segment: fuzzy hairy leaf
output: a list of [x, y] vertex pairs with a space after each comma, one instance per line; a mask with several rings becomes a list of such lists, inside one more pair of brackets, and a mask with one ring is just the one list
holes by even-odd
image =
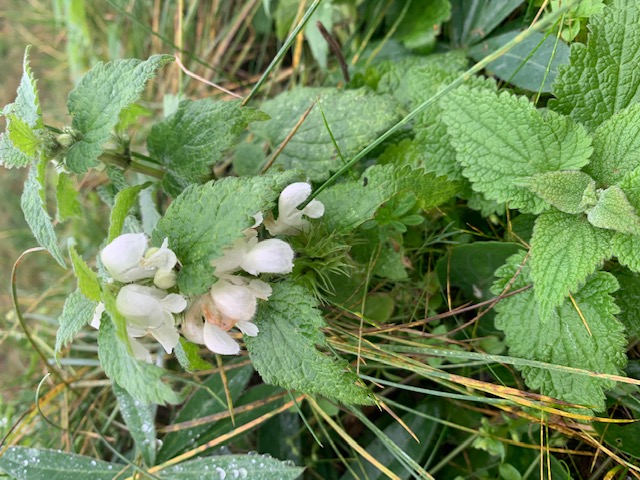
[[584, 212], [587, 208], [593, 206], [597, 201], [595, 181], [590, 176], [583, 172], [577, 171], [553, 171], [555, 172], [540, 173], [522, 181], [520, 184], [526, 187], [548, 203], [563, 212], [567, 213], [576, 214]]
[[80, 290], [76, 290], [66, 298], [61, 316], [58, 318], [59, 326], [56, 337], [55, 354], [57, 355], [63, 347], [70, 343], [74, 336], [86, 325], [91, 322], [96, 307], [96, 303], [88, 299]]
[[620, 288], [614, 294], [617, 304], [620, 309], [620, 314], [616, 317], [625, 325], [627, 337], [635, 339], [640, 338], [640, 323], [638, 320], [640, 317], [640, 275], [625, 269], [620, 269], [613, 272], [619, 284]]
[[319, 394], [347, 404], [372, 404], [372, 399], [368, 390], [358, 384], [358, 377], [349, 370], [346, 362], [324, 354], [316, 349], [316, 345], [325, 346], [324, 334], [319, 330], [326, 325], [317, 305], [317, 301], [311, 293], [301, 286], [288, 282], [273, 284], [273, 293], [269, 300], [260, 305], [254, 321], [261, 331], [256, 337], [245, 337], [245, 342], [254, 366], [265, 382], [311, 394]]
[[[588, 326], [588, 330], [574, 305], [568, 298], [548, 317], [540, 314], [540, 304], [535, 293], [530, 290], [502, 300], [496, 306], [497, 315], [495, 321], [496, 327], [504, 331], [510, 354], [517, 357], [610, 374], [621, 374], [626, 362], [624, 328], [615, 316], [619, 311], [611, 294], [617, 290], [618, 284], [614, 276], [605, 272], [597, 272], [588, 279], [583, 286], [574, 292], [574, 299]], [[605, 409], [605, 397], [603, 391], [614, 387], [615, 382], [545, 368], [521, 367], [522, 372], [529, 387], [547, 395], [572, 403], [583, 405], [599, 411]], [[524, 258], [524, 253], [519, 253], [510, 258], [508, 262], [495, 273], [500, 279], [494, 284], [494, 293], [499, 294], [515, 274]], [[528, 285], [531, 281], [529, 268], [525, 263], [511, 288], [515, 289]]]
[[294, 171], [276, 175], [261, 177], [225, 178], [221, 180], [200, 185], [192, 185], [186, 189], [172, 203], [164, 216], [158, 223], [152, 237], [154, 245], [160, 245], [166, 236], [169, 240], [169, 244], [183, 266], [178, 275], [178, 284], [183, 294], [202, 294], [214, 283], [215, 277], [210, 261], [221, 255], [224, 248], [232, 244], [235, 239], [241, 237], [243, 230], [250, 227], [255, 221], [252, 216], [271, 207], [283, 189], [298, 176]]
[[640, 272], [640, 236], [636, 235], [627, 234], [619, 232], [615, 232], [612, 239], [612, 254], [617, 257], [618, 261], [623, 265], [627, 266], [631, 270], [635, 272]]
[[136, 185], [122, 189], [116, 195], [114, 199], [114, 204], [110, 216], [110, 223], [107, 242], [108, 244], [121, 234], [128, 214], [137, 199], [140, 192], [151, 185], [150, 181], [142, 184]]
[[121, 111], [138, 100], [148, 80], [155, 76], [157, 70], [174, 59], [169, 55], [154, 55], [145, 61], [135, 59], [117, 60], [106, 63], [99, 62], [84, 76], [74, 90], [70, 92], [68, 100], [68, 110], [73, 117], [72, 126], [81, 136], [80, 140], [70, 147], [66, 156], [66, 165], [74, 173], [83, 173], [95, 165], [105, 143], [110, 139], [113, 129], [118, 122]]
[[613, 230], [618, 232], [636, 235], [640, 235], [640, 220], [634, 207], [633, 207], [620, 187], [614, 185], [600, 193], [597, 203], [587, 211], [587, 217], [589, 222], [593, 225], [600, 228]]
[[456, 193], [459, 188], [459, 184], [449, 181], [444, 177], [437, 177], [432, 173], [428, 173], [421, 169], [413, 169], [409, 166], [397, 168], [394, 164], [370, 167], [358, 181], [349, 181], [334, 186], [321, 193], [318, 198], [325, 206], [325, 213], [323, 218], [331, 230], [346, 231], [353, 229], [372, 218], [379, 207], [396, 195], [403, 192], [414, 192], [421, 208], [427, 210], [435, 207], [443, 203]]
[[164, 371], [156, 366], [136, 359], [129, 354], [128, 347], [116, 336], [116, 328], [109, 315], [105, 314], [102, 317], [98, 337], [98, 354], [101, 365], [106, 375], [139, 401], [145, 403], [154, 403], [163, 405], [167, 403], [174, 404], [181, 402], [180, 396], [172, 390], [170, 386], [161, 381]]
[[589, 27], [590, 32], [586, 45], [577, 42], [571, 44], [569, 66], [559, 66], [559, 73], [553, 88], [556, 99], [549, 102], [549, 107], [562, 114], [568, 115], [592, 130], [619, 111], [640, 100], [640, 76], [636, 67], [640, 61], [640, 5], [634, 0], [615, 0], [600, 13], [591, 17]]
[[498, 95], [485, 90], [459, 88], [442, 100], [443, 111], [442, 117], [447, 125], [452, 144], [457, 152], [457, 159], [463, 168], [463, 174], [471, 181], [473, 189], [483, 193], [486, 198], [502, 203], [508, 202], [510, 207], [533, 213], [541, 213], [547, 206], [544, 201], [526, 188], [518, 185], [521, 180], [534, 174], [560, 170], [579, 169], [586, 164], [591, 153], [590, 139], [583, 127], [562, 116], [549, 111], [545, 116], [524, 97], [518, 97], [505, 93]]
[[296, 480], [303, 472], [305, 467], [297, 467], [267, 455], [255, 456], [257, 455], [225, 455], [196, 458], [162, 470], [159, 475], [160, 479], [191, 480], [201, 480], [204, 472], [215, 472], [216, 478], [245, 478], [255, 480], [270, 480], [274, 479], [285, 480]]
[[593, 273], [607, 259], [611, 257], [611, 232], [592, 226], [584, 216], [576, 216], [557, 211], [542, 214], [536, 220], [531, 243], [531, 274], [535, 287], [535, 296], [539, 306], [540, 319], [550, 318], [555, 307], [560, 306], [570, 293], [576, 291], [589, 275]]
[[119, 409], [131, 436], [146, 465], [150, 467], [155, 464], [157, 441], [156, 437], [155, 418], [155, 406], [137, 401], [134, 397], [116, 383], [113, 383], [113, 390], [117, 399]]
[[97, 302], [101, 301], [101, 289], [97, 274], [91, 269], [76, 251], [74, 246], [70, 245], [69, 251], [73, 267], [78, 283], [78, 287], [82, 294], [92, 301]]
[[239, 101], [218, 101], [210, 99], [202, 99], [194, 101], [188, 100], [181, 102], [176, 112], [153, 126], [147, 140], [148, 148], [151, 156], [159, 160], [167, 169], [162, 181], [163, 188], [170, 194], [176, 196], [191, 183], [205, 183], [211, 176], [211, 168], [235, 142], [251, 121], [268, 119], [267, 115], [248, 107], [241, 107]]
[[398, 106], [394, 99], [387, 95], [375, 95], [366, 88], [361, 89], [340, 91], [333, 88], [299, 88], [282, 94], [264, 103], [261, 108], [270, 116], [271, 120], [253, 125], [251, 130], [269, 142], [273, 150], [281, 144], [308, 108], [317, 100], [317, 104], [279, 155], [276, 163], [288, 168], [299, 168], [313, 181], [322, 181], [327, 179], [331, 173], [339, 169], [343, 164], [325, 125], [321, 110], [325, 113], [327, 123], [343, 157], [348, 159], [396, 123], [401, 118]]
[[46, 209], [44, 194], [44, 180], [46, 165], [45, 163], [31, 165], [21, 198], [21, 207], [27, 222], [35, 238], [42, 247], [46, 248], [56, 261], [64, 268], [67, 268], [61, 251], [58, 245], [58, 242], [51, 219]]

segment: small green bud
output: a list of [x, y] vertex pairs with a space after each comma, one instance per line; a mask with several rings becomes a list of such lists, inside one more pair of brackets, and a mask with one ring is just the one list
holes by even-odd
[[57, 143], [62, 146], [65, 147], [69, 147], [75, 143], [75, 139], [71, 134], [67, 133], [61, 133], [56, 139]]

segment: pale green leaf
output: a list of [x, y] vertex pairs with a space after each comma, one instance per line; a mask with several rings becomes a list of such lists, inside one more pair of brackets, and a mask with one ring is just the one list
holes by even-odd
[[69, 250], [70, 256], [75, 274], [78, 282], [78, 287], [82, 294], [90, 300], [98, 303], [101, 299], [101, 289], [97, 274], [89, 267], [76, 251], [74, 246], [70, 245]]
[[66, 298], [61, 316], [58, 318], [59, 326], [56, 337], [55, 354], [57, 355], [63, 347], [70, 343], [74, 336], [86, 325], [91, 322], [97, 304], [84, 296], [80, 290], [76, 290]]
[[640, 235], [640, 220], [635, 209], [631, 204], [620, 187], [614, 185], [600, 193], [597, 203], [587, 211], [587, 217], [589, 222], [593, 225], [600, 228], [613, 230], [618, 232], [636, 235]]
[[18, 480], [69, 480], [69, 478], [99, 480], [113, 480], [124, 465], [109, 463], [91, 457], [55, 450], [10, 446], [0, 457], [0, 470]]
[[175, 356], [183, 369], [188, 372], [195, 372], [201, 370], [208, 370], [214, 368], [212, 364], [203, 359], [200, 355], [200, 346], [197, 345], [188, 341], [184, 338], [180, 336], [180, 340], [174, 349]]
[[38, 165], [31, 165], [21, 198], [21, 207], [27, 222], [35, 238], [41, 246], [47, 249], [58, 263], [64, 268], [66, 268], [65, 261], [58, 245], [58, 241], [51, 220], [47, 211], [44, 196], [44, 169], [47, 165], [42, 164]]
[[549, 112], [545, 115], [534, 107], [525, 97], [518, 97], [505, 93], [498, 95], [485, 90], [459, 88], [442, 100], [443, 111], [442, 117], [447, 125], [452, 144], [457, 152], [457, 159], [463, 168], [463, 173], [471, 182], [474, 190], [482, 192], [486, 198], [501, 203], [508, 202], [510, 208], [517, 208], [527, 212], [540, 213], [547, 207], [546, 203], [536, 195], [518, 184], [521, 180], [534, 174], [559, 170], [579, 169], [586, 164], [591, 153], [590, 139], [583, 127], [562, 116]]
[[597, 181], [599, 187], [608, 187], [618, 183], [628, 174], [638, 166], [638, 158], [637, 153], [640, 149], [640, 104], [636, 104], [618, 112], [599, 126], [593, 134], [593, 154], [588, 165], [583, 169]]
[[317, 301], [310, 292], [298, 285], [288, 282], [273, 284], [273, 293], [266, 302], [260, 304], [254, 323], [258, 326], [260, 333], [255, 337], [244, 337], [253, 364], [265, 382], [309, 394], [318, 394], [348, 404], [372, 404], [372, 398], [369, 391], [358, 383], [358, 377], [348, 369], [348, 365], [345, 361], [336, 359], [317, 350], [316, 345], [324, 346], [326, 342], [320, 329], [326, 325], [317, 305]]
[[157, 70], [174, 59], [169, 55], [154, 55], [145, 61], [136, 59], [118, 60], [106, 63], [99, 63], [92, 68], [69, 95], [68, 102], [68, 110], [73, 117], [72, 126], [82, 137], [67, 151], [66, 166], [74, 172], [81, 173], [94, 166], [103, 150], [103, 145], [110, 139], [113, 128], [118, 124], [120, 111], [138, 100], [148, 80], [155, 76]]
[[[510, 355], [521, 358], [545, 362], [552, 364], [578, 368], [600, 373], [620, 375], [626, 363], [624, 328], [614, 315], [619, 311], [611, 295], [619, 286], [614, 276], [605, 272], [597, 272], [572, 294], [584, 321], [568, 297], [549, 317], [540, 314], [540, 305], [534, 292], [529, 290], [502, 300], [496, 306], [496, 327], [504, 331]], [[605, 397], [603, 391], [614, 387], [614, 382], [583, 375], [578, 375], [548, 368], [520, 367], [529, 387], [564, 401], [586, 406], [599, 411], [605, 409]], [[524, 252], [514, 256], [495, 273], [500, 278], [494, 286], [494, 293], [499, 294], [515, 275], [524, 259]], [[512, 290], [526, 286], [531, 282], [529, 267], [525, 263], [511, 286]]]
[[597, 199], [595, 182], [590, 176], [583, 172], [579, 171], [555, 171], [537, 174], [529, 178], [521, 180], [520, 184], [526, 187], [545, 201], [559, 210], [566, 213], [576, 214], [584, 212], [588, 208], [596, 204]]
[[268, 455], [246, 455], [230, 455], [203, 457], [191, 460], [163, 469], [158, 476], [162, 479], [170, 480], [203, 480], [203, 472], [210, 472], [218, 478], [244, 478], [254, 480], [295, 480], [301, 476], [305, 468], [292, 465], [288, 462], [279, 460]]
[[58, 177], [58, 181], [56, 186], [57, 216], [60, 221], [63, 221], [71, 217], [82, 217], [82, 207], [78, 199], [78, 192], [71, 176], [63, 172], [59, 172]]
[[202, 185], [192, 185], [173, 201], [165, 215], [158, 223], [153, 235], [153, 243], [159, 246], [166, 236], [169, 240], [169, 244], [182, 264], [178, 277], [178, 283], [182, 292], [186, 294], [202, 294], [215, 282], [214, 269], [209, 262], [222, 254], [223, 249], [231, 245], [235, 239], [243, 236], [242, 231], [255, 223], [253, 215], [271, 208], [282, 190], [298, 176], [294, 171], [271, 176], [234, 178], [229, 177]]
[[106, 375], [132, 395], [137, 400], [144, 403], [175, 404], [181, 401], [180, 396], [172, 390], [170, 386], [162, 382], [163, 370], [151, 364], [137, 360], [131, 356], [126, 345], [119, 340], [116, 334], [116, 329], [109, 315], [104, 314], [102, 318], [98, 336], [98, 351], [100, 362]]
[[619, 186], [625, 194], [629, 201], [637, 211], [640, 211], [640, 165], [626, 174], [619, 183]]
[[4, 108], [4, 113], [10, 112], [21, 120], [34, 130], [42, 129], [44, 126], [39, 101], [39, 97], [35, 78], [30, 67], [29, 60], [29, 53], [30, 47], [26, 47], [23, 61], [23, 73], [17, 91], [17, 96], [14, 103]]
[[121, 190], [116, 194], [114, 201], [114, 205], [111, 211], [110, 218], [110, 223], [107, 243], [109, 243], [121, 234], [127, 217], [131, 208], [135, 203], [140, 192], [151, 185], [150, 181], [145, 183], [128, 187]]
[[414, 192], [417, 198], [419, 206], [426, 211], [443, 203], [456, 193], [459, 188], [459, 184], [449, 181], [444, 177], [437, 177], [432, 173], [428, 173], [421, 169], [413, 169], [409, 166], [397, 168], [394, 164], [370, 167], [358, 181], [348, 181], [334, 186], [321, 193], [318, 198], [325, 206], [325, 213], [323, 217], [330, 230], [347, 231], [355, 228], [373, 217], [378, 208], [397, 194], [404, 192]]
[[113, 390], [117, 399], [119, 409], [131, 436], [146, 465], [150, 467], [155, 464], [157, 442], [155, 424], [155, 405], [139, 402], [125, 390], [116, 383], [113, 383]]
[[0, 133], [0, 165], [1, 165], [7, 168], [11, 168], [15, 167], [20, 168], [30, 165], [34, 160], [34, 159], [26, 155], [14, 145], [9, 138], [7, 133], [5, 132]]
[[209, 98], [193, 101], [188, 100], [181, 102], [176, 112], [152, 127], [147, 141], [150, 155], [160, 161], [167, 169], [162, 181], [163, 188], [170, 194], [175, 196], [192, 183], [203, 183], [211, 178], [213, 165], [222, 159], [224, 153], [237, 142], [239, 136], [252, 121], [269, 119], [267, 115], [248, 107], [241, 107], [239, 101], [216, 101]]
[[329, 44], [322, 35], [318, 26], [318, 22], [321, 22], [324, 27], [328, 32], [332, 32], [333, 28], [334, 7], [331, 1], [323, 1], [309, 20], [304, 29], [304, 35], [314, 58], [322, 70], [327, 70], [327, 58], [329, 51]]
[[596, 271], [612, 255], [611, 242], [612, 232], [593, 227], [584, 216], [577, 216], [557, 211], [542, 214], [536, 220], [531, 243], [531, 274], [535, 287], [535, 296], [539, 306], [539, 313], [542, 320], [551, 316], [554, 308], [561, 305], [571, 292], [575, 292], [590, 274]]
[[394, 99], [387, 95], [376, 95], [365, 88], [361, 89], [340, 91], [333, 88], [300, 88], [278, 95], [275, 99], [265, 102], [260, 108], [270, 116], [271, 120], [253, 125], [251, 130], [267, 141], [274, 150], [281, 144], [305, 112], [317, 100], [319, 105], [314, 106], [311, 112], [279, 155], [276, 163], [288, 168], [300, 168], [312, 181], [323, 181], [343, 165], [322, 117], [320, 106], [325, 115], [329, 127], [342, 155], [346, 159], [354, 155], [395, 124], [401, 117], [398, 106]]
[[7, 117], [7, 128], [8, 138], [13, 146], [17, 148], [29, 158], [37, 159], [39, 156], [40, 144], [40, 140], [35, 130], [19, 117], [14, 114], [9, 114]]
[[640, 272], [640, 236], [636, 235], [627, 234], [619, 232], [615, 232], [612, 241], [612, 254], [617, 257], [618, 261], [623, 265], [627, 266], [631, 270], [635, 272]]
[[591, 17], [589, 26], [590, 32], [586, 45], [576, 42], [571, 45], [569, 66], [559, 66], [559, 73], [553, 88], [556, 99], [549, 102], [549, 106], [557, 112], [568, 115], [593, 130], [617, 112], [640, 100], [640, 78], [637, 74], [637, 66], [640, 62], [640, 5], [634, 0], [615, 0], [600, 13]]

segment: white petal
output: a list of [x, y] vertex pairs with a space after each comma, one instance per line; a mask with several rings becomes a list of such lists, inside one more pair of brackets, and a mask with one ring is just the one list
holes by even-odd
[[224, 281], [218, 281], [211, 289], [210, 294], [216, 307], [222, 315], [230, 319], [241, 321], [248, 321], [254, 316], [257, 305], [257, 301], [251, 290], [245, 286], [239, 286], [230, 284]]
[[241, 265], [242, 269], [253, 275], [257, 275], [260, 273], [279, 273], [284, 274], [292, 272], [294, 253], [290, 245], [283, 241], [278, 239], [269, 239], [257, 243], [246, 255]]
[[167, 353], [171, 353], [173, 349], [178, 343], [180, 337], [177, 330], [173, 324], [173, 317], [170, 322], [166, 322], [159, 327], [154, 329], [150, 329], [149, 331], [163, 347]]
[[254, 296], [263, 300], [267, 300], [271, 296], [272, 292], [271, 286], [267, 283], [257, 279], [254, 279], [249, 282], [248, 286], [251, 290]]
[[146, 287], [135, 284], [123, 286], [118, 294], [116, 300], [116, 308], [132, 325], [141, 328], [154, 328], [160, 326], [163, 320], [163, 308], [157, 297], [159, 291], [161, 295], [163, 295], [161, 290], [151, 287]]
[[254, 337], [259, 333], [259, 329], [258, 328], [254, 323], [250, 322], [236, 322], [235, 327], [239, 329], [242, 333], [249, 336]]
[[160, 302], [163, 308], [167, 311], [173, 313], [179, 313], [185, 310], [187, 302], [184, 296], [177, 294], [172, 293], [164, 297]]
[[204, 341], [205, 344], [208, 349], [215, 353], [226, 355], [237, 355], [240, 351], [240, 346], [227, 332], [216, 326], [205, 322], [203, 331]]
[[171, 270], [177, 264], [177, 258], [174, 252], [168, 248], [168, 239], [165, 238], [161, 247], [157, 249], [153, 248], [148, 250], [145, 254], [144, 258], [141, 261], [140, 266], [147, 268], [152, 267], [165, 270]]
[[115, 239], [103, 249], [100, 255], [101, 260], [105, 268], [114, 279], [118, 281], [127, 283], [146, 278], [151, 278], [155, 273], [155, 269], [151, 268], [141, 268], [140, 264], [147, 246], [147, 240], [145, 235], [141, 233], [139, 234], [127, 234], [121, 235]]
[[181, 330], [183, 335], [189, 340], [197, 344], [204, 344], [203, 327], [204, 329], [204, 321], [202, 317], [201, 306], [200, 302], [196, 302], [188, 311], [184, 319]]
[[152, 362], [151, 353], [146, 349], [142, 343], [132, 338], [128, 338], [135, 358], [150, 363]]
[[319, 201], [314, 199], [301, 210], [303, 214], [311, 218], [320, 218], [324, 214], [325, 208], [323, 204]]
[[250, 227], [254, 229], [261, 225], [264, 219], [263, 213], [261, 212], [259, 212], [252, 216], [254, 217], [255, 223]]
[[96, 305], [96, 307], [91, 322], [88, 324], [92, 327], [96, 329], [99, 329], [101, 321], [102, 314], [105, 312], [105, 308], [104, 304], [101, 302]]
[[279, 215], [285, 213], [294, 209], [304, 202], [308, 198], [311, 193], [311, 185], [305, 182], [297, 182], [287, 186], [281, 193], [278, 204], [279, 211]]
[[224, 274], [228, 273], [232, 273], [240, 269], [240, 265], [243, 260], [247, 250], [247, 243], [250, 238], [246, 236], [239, 239], [234, 242], [231, 247], [225, 249], [222, 256], [212, 261], [211, 265], [215, 267], [215, 274], [219, 277]]

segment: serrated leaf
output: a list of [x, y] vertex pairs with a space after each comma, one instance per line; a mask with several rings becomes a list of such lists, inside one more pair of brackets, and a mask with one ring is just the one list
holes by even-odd
[[155, 405], [148, 404], [139, 402], [125, 390], [116, 383], [113, 383], [113, 389], [118, 402], [118, 407], [138, 450], [147, 466], [150, 467], [155, 464], [157, 441], [156, 437], [155, 418]]
[[631, 339], [636, 339], [640, 338], [640, 323], [638, 320], [640, 317], [640, 276], [636, 273], [632, 272], [627, 269], [620, 269], [617, 271], [613, 272], [619, 284], [620, 288], [614, 293], [614, 297], [619, 308], [620, 312], [617, 317], [623, 324], [626, 329], [627, 337]]
[[96, 304], [83, 295], [80, 290], [76, 290], [66, 298], [61, 316], [58, 319], [59, 326], [56, 337], [55, 352], [57, 356], [61, 349], [67, 345], [80, 330], [92, 320], [96, 306]]
[[627, 266], [631, 270], [635, 272], [640, 272], [640, 236], [615, 232], [612, 239], [612, 254], [617, 257], [618, 261], [623, 265]]
[[640, 234], [640, 218], [620, 187], [614, 185], [600, 193], [598, 200], [595, 206], [591, 208], [587, 211], [587, 217], [589, 222], [596, 227], [613, 230], [618, 232], [636, 235]]
[[226, 455], [197, 458], [163, 469], [159, 474], [159, 478], [181, 480], [201, 480], [204, 472], [210, 472], [220, 478], [247, 478], [253, 480], [295, 480], [303, 473], [304, 467], [293, 466], [288, 462], [284, 462], [267, 455]]
[[287, 389], [294, 389], [304, 393], [321, 395], [348, 404], [372, 404], [372, 399], [368, 390], [358, 384], [358, 377], [348, 369], [348, 364], [326, 355], [316, 349], [316, 345], [325, 346], [325, 339], [320, 329], [326, 324], [317, 307], [317, 302], [311, 293], [302, 287], [291, 282], [284, 282], [273, 285], [273, 292], [268, 301], [261, 304], [254, 321], [261, 332], [255, 337], [244, 337], [253, 365], [266, 383], [278, 385]]
[[29, 158], [36, 158], [39, 156], [40, 142], [35, 130], [19, 117], [14, 114], [9, 114], [7, 117], [7, 129], [8, 137], [14, 147], [18, 149]]
[[569, 66], [559, 66], [559, 73], [553, 88], [556, 99], [549, 101], [549, 106], [557, 112], [568, 115], [592, 130], [619, 111], [640, 100], [640, 78], [637, 74], [637, 66], [640, 61], [640, 7], [637, 2], [629, 0], [616, 0], [599, 14], [592, 16], [589, 25], [590, 34], [586, 45], [575, 42], [571, 45]]
[[174, 349], [174, 354], [180, 365], [185, 371], [192, 373], [201, 370], [206, 370], [214, 368], [212, 364], [203, 359], [199, 354], [200, 346], [188, 341], [180, 336], [180, 340]]
[[[626, 363], [624, 328], [615, 317], [618, 309], [611, 294], [619, 287], [614, 276], [605, 272], [597, 272], [586, 280], [585, 284], [574, 292], [574, 299], [584, 318], [584, 322], [570, 299], [565, 299], [559, 307], [553, 311], [549, 317], [540, 314], [540, 305], [535, 294], [530, 290], [502, 300], [496, 306], [497, 315], [495, 321], [496, 327], [504, 331], [510, 354], [517, 357], [588, 370], [595, 372], [620, 375]], [[529, 387], [542, 393], [568, 402], [587, 406], [599, 411], [605, 409], [605, 397], [603, 391], [614, 387], [614, 382], [588, 376], [572, 374], [548, 368], [521, 367], [521, 370]], [[523, 253], [512, 256], [507, 264], [495, 273], [499, 278], [494, 287], [494, 293], [500, 293], [515, 274], [525, 257]], [[525, 263], [512, 286], [513, 290], [530, 284], [530, 269]]]
[[167, 169], [162, 181], [162, 186], [169, 194], [176, 196], [191, 183], [203, 183], [210, 179], [212, 166], [221, 159], [224, 153], [237, 142], [239, 136], [248, 126], [249, 122], [268, 119], [268, 116], [254, 109], [241, 106], [239, 101], [216, 101], [209, 98], [193, 101], [188, 100], [181, 102], [176, 112], [152, 127], [147, 143], [151, 156], [159, 160]]
[[348, 231], [353, 229], [372, 218], [379, 207], [396, 195], [403, 192], [414, 192], [417, 198], [419, 206], [426, 211], [443, 203], [456, 193], [459, 188], [459, 184], [450, 181], [445, 177], [437, 177], [432, 173], [428, 173], [421, 169], [413, 169], [409, 166], [397, 168], [394, 164], [370, 167], [358, 181], [349, 181], [334, 186], [321, 193], [318, 198], [325, 206], [325, 213], [323, 217], [330, 230]]
[[62, 253], [59, 248], [57, 238], [51, 220], [47, 211], [44, 196], [44, 175], [45, 163], [38, 165], [31, 165], [21, 198], [21, 207], [27, 222], [35, 238], [41, 246], [47, 249], [60, 266], [66, 269], [66, 265]]
[[169, 239], [169, 244], [182, 264], [178, 277], [178, 284], [183, 294], [202, 294], [214, 283], [215, 278], [210, 261], [221, 255], [224, 248], [232, 244], [235, 239], [241, 237], [243, 230], [250, 227], [255, 221], [252, 216], [271, 207], [283, 189], [298, 176], [294, 171], [276, 175], [261, 177], [227, 178], [202, 185], [192, 185], [173, 201], [165, 215], [159, 222], [153, 234], [153, 243], [159, 246], [165, 237]]
[[527, 179], [523, 179], [520, 184], [526, 187], [545, 201], [559, 210], [566, 213], [576, 214], [584, 212], [588, 208], [596, 204], [597, 200], [595, 181], [590, 176], [583, 172], [579, 171], [556, 171], [537, 174]]
[[463, 168], [463, 173], [471, 182], [474, 190], [482, 192], [487, 199], [503, 203], [508, 202], [510, 208], [518, 208], [525, 212], [540, 213], [547, 207], [544, 201], [524, 187], [517, 186], [521, 180], [534, 174], [553, 171], [579, 169], [586, 164], [591, 153], [590, 139], [583, 127], [562, 116], [549, 112], [545, 115], [539, 111], [524, 97], [513, 96], [505, 92], [499, 95], [486, 91], [459, 88], [441, 100], [443, 110], [442, 117], [447, 125], [452, 144], [457, 152], [457, 159]]
[[116, 328], [109, 315], [103, 314], [98, 335], [98, 353], [101, 365], [106, 375], [123, 388], [137, 400], [144, 403], [168, 404], [175, 404], [181, 401], [180, 396], [161, 380], [164, 370], [148, 363], [137, 360], [131, 356], [126, 345], [116, 336]]
[[7, 448], [0, 457], [0, 470], [18, 480], [67, 480], [71, 478], [90, 478], [94, 480], [112, 480], [122, 468], [122, 465], [105, 462], [91, 457], [69, 453], [57, 450], [42, 449], [13, 446]]
[[275, 98], [264, 103], [260, 108], [270, 116], [271, 120], [253, 125], [251, 130], [259, 136], [267, 140], [273, 149], [277, 148], [284, 140], [308, 108], [318, 99], [318, 103], [279, 155], [275, 165], [283, 165], [286, 169], [299, 168], [313, 181], [323, 181], [343, 165], [322, 117], [320, 106], [343, 157], [348, 159], [400, 120], [400, 111], [394, 99], [387, 95], [375, 95], [366, 88], [362, 89], [341, 91], [331, 88], [298, 88], [291, 91], [282, 93]]
[[82, 173], [95, 165], [105, 143], [110, 139], [113, 129], [118, 122], [121, 110], [136, 102], [144, 89], [146, 82], [155, 76], [157, 70], [174, 59], [169, 55], [154, 55], [145, 61], [136, 59], [118, 60], [106, 63], [99, 62], [85, 75], [75, 89], [70, 92], [67, 105], [69, 112], [73, 116], [72, 127], [81, 135], [81, 139], [69, 148], [66, 157], [66, 165], [73, 172]]
[[0, 165], [1, 165], [7, 168], [15, 168], [13, 167], [21, 168], [30, 165], [34, 160], [34, 159], [26, 155], [20, 150], [13, 145], [6, 132], [0, 133]]
[[67, 174], [63, 172], [59, 172], [58, 177], [58, 181], [56, 186], [57, 216], [60, 221], [64, 221], [71, 217], [82, 217], [82, 207], [78, 199], [78, 193], [71, 177]]
[[607, 259], [611, 257], [611, 232], [593, 227], [584, 216], [576, 216], [560, 212], [549, 212], [539, 216], [536, 220], [531, 243], [531, 276], [534, 282], [536, 299], [539, 304], [539, 312], [542, 319], [550, 316], [554, 308], [562, 304], [571, 292], [575, 292], [588, 276], [594, 272]]
[[88, 266], [76, 251], [74, 246], [70, 244], [69, 251], [73, 267], [78, 283], [78, 287], [82, 294], [90, 300], [96, 302], [101, 302], [101, 289], [97, 274]]
[[110, 218], [110, 223], [107, 244], [112, 241], [122, 233], [123, 227], [128, 214], [131, 208], [134, 204], [140, 192], [151, 185], [150, 181], [145, 183], [128, 187], [121, 190], [116, 194], [114, 201], [114, 205], [111, 211]]

